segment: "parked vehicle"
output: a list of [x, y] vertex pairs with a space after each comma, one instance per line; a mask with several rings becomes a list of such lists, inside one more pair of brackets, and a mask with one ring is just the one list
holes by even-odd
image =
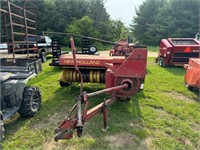
[[[47, 55], [52, 53], [52, 41], [50, 37], [46, 36], [37, 36], [37, 38], [32, 36], [29, 36], [28, 39], [29, 44], [28, 42], [29, 53], [38, 53], [40, 58], [41, 58], [42, 62], [45, 62], [47, 59]], [[27, 44], [17, 44], [16, 46], [15, 44], [15, 49], [19, 51], [14, 52], [17, 54], [26, 54], [27, 52], [26, 50], [20, 51], [20, 49], [25, 49], [27, 48]], [[9, 52], [12, 53], [12, 45], [9, 45]], [[23, 40], [26, 41], [26, 39]]]
[[160, 66], [165, 67], [163, 66], [178, 65], [183, 65], [188, 63], [190, 57], [191, 58], [197, 58], [199, 57], [200, 47], [200, 41], [197, 40], [193, 38], [170, 38], [166, 39], [162, 39], [160, 43], [160, 46], [158, 56], [155, 60], [156, 64], [158, 62]]
[[3, 53], [8, 53], [7, 49], [8, 49], [7, 43], [0, 43], [0, 51], [1, 55]]
[[4, 50], [7, 49], [7, 43], [0, 43], [0, 50]]
[[36, 76], [36, 74], [40, 72], [42, 70], [41, 67], [41, 60], [32, 58], [33, 59], [11, 59], [1, 58], [0, 61], [1, 66], [0, 69], [0, 84], [1, 92], [0, 96], [1, 102], [0, 118], [1, 116], [0, 127], [0, 141], [2, 138], [4, 130], [3, 125], [3, 121], [11, 119], [12, 116], [18, 112], [21, 116], [26, 117], [31, 117], [35, 115], [40, 108], [41, 104], [41, 95], [39, 90], [37, 87], [29, 86], [25, 86], [28, 81], [28, 80]]
[[[35, 48], [35, 50], [31, 50], [30, 53], [34, 53], [34, 52], [38, 53], [43, 63], [44, 62], [47, 60], [47, 55], [52, 53], [52, 41], [50, 37], [46, 36], [38, 36], [37, 39], [37, 43], [33, 44], [34, 43], [30, 44], [32, 43], [29, 44], [29, 48]], [[28, 41], [34, 41], [35, 39], [35, 37], [28, 37]], [[28, 46], [24, 45], [23, 44], [23, 48], [25, 48]]]

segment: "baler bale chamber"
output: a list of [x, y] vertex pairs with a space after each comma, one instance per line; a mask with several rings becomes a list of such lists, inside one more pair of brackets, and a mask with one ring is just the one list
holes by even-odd
[[[86, 55], [77, 55], [77, 63], [83, 79], [83, 82], [100, 83], [105, 83], [106, 87], [107, 88], [115, 86], [121, 84], [122, 80], [127, 78], [131, 80], [135, 83], [134, 84], [133, 91], [137, 91], [142, 87], [143, 87], [145, 75], [146, 75], [146, 62], [147, 52], [146, 47], [138, 47], [140, 48], [135, 48], [134, 53], [132, 53], [128, 56], [127, 57], [123, 56], [118, 56], [114, 57], [108, 56], [109, 57], [101, 56], [94, 56], [90, 57]], [[66, 86], [71, 85], [72, 82], [81, 82], [80, 78], [80, 74], [75, 70], [72, 55], [70, 55], [66, 54], [61, 56], [59, 61], [61, 66], [63, 66], [63, 70], [60, 76], [59, 81], [61, 86]]]

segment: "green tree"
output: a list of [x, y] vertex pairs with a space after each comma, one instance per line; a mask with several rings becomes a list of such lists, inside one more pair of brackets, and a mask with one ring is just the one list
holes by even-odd
[[97, 37], [99, 34], [98, 30], [96, 30], [98, 29], [94, 27], [94, 22], [89, 16], [85, 16], [80, 19], [76, 20], [75, 20], [68, 25], [67, 26], [65, 30], [66, 32], [75, 33], [73, 34], [78, 34], [82, 35], [89, 36]]
[[[81, 35], [94, 37], [98, 37], [99, 35], [99, 31], [94, 26], [94, 22], [89, 16], [85, 16], [81, 18], [82, 19], [75, 20], [66, 27], [65, 31], [68, 32]], [[81, 42], [80, 38], [76, 40], [76, 43], [79, 47], [81, 43]], [[66, 42], [68, 40], [67, 38]]]
[[[88, 35], [94, 37], [107, 40], [114, 41], [118, 40], [121, 38], [127, 37], [126, 36], [127, 29], [123, 26], [125, 25], [119, 20], [111, 20], [109, 14], [108, 14], [104, 5], [104, 0], [90, 0], [92, 1], [86, 0], [42, 0], [38, 1], [31, 1], [38, 6], [37, 13], [37, 28], [38, 34], [42, 34], [42, 31], [68, 32], [73, 32], [84, 35]], [[64, 43], [64, 37], [60, 36], [61, 37], [61, 42]], [[83, 17], [87, 15], [89, 17]], [[18, 0], [15, 1], [18, 2]]]
[[128, 38], [128, 32], [127, 28], [126, 28], [121, 20], [112, 20], [112, 18], [109, 22], [108, 27], [109, 25], [109, 33], [107, 33], [107, 36], [111, 36], [108, 38], [111, 39], [113, 41], [117, 41], [123, 38]]
[[155, 23], [155, 17], [159, 10], [159, 9], [162, 5], [163, 0], [146, 0], [139, 8], [139, 10], [136, 9], [136, 14], [137, 16], [133, 18], [132, 23], [130, 26], [130, 28], [133, 33], [135, 40], [135, 41], [139, 41], [140, 43], [145, 44], [150, 43], [146, 41], [149, 38], [148, 31], [150, 25]]
[[109, 25], [108, 27], [109, 22], [109, 18], [110, 18], [109, 14], [108, 14], [104, 5], [104, 0], [90, 0], [92, 1], [87, 1], [89, 2], [88, 11], [88, 15], [93, 21], [94, 19], [94, 27], [97, 28], [100, 33], [101, 33], [98, 38], [110, 40], [108, 35], [109, 31]]
[[198, 32], [199, 22], [199, 9], [200, 1], [192, 0], [175, 0], [177, 1], [171, 0], [146, 0], [138, 9], [136, 14], [137, 16], [133, 18], [133, 20], [131, 26], [131, 30], [136, 40], [143, 44], [152, 45], [157, 45], [162, 38], [175, 37], [180, 37], [184, 38], [193, 37]]

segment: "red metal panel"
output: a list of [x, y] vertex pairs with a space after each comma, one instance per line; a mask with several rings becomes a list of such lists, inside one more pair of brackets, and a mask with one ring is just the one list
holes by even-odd
[[194, 67], [200, 68], [200, 59], [198, 58], [191, 58], [190, 57], [189, 62], [188, 64]]
[[170, 58], [173, 51], [173, 47], [170, 42], [166, 39], [162, 39], [160, 43], [160, 45], [158, 57], [164, 57], [165, 59], [164, 60], [165, 64], [168, 64], [169, 62], [169, 58]]
[[106, 88], [109, 88], [114, 86], [114, 74], [109, 68], [106, 72]]
[[134, 51], [134, 52], [129, 55], [127, 59], [123, 62], [115, 72], [114, 75], [116, 77], [121, 77], [138, 78], [145, 78], [146, 72], [146, 62], [147, 54], [147, 50], [142, 48], [139, 48]]
[[200, 88], [200, 58], [198, 59], [191, 59], [190, 58], [189, 63], [186, 67], [185, 82], [189, 85], [196, 88]]

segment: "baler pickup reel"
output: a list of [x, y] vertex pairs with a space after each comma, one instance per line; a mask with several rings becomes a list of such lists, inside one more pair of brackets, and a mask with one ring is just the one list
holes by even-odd
[[[107, 107], [115, 102], [120, 98], [127, 99], [129, 100], [131, 96], [137, 93], [143, 85], [146, 73], [146, 67], [147, 51], [146, 47], [135, 48], [130, 55], [123, 58], [118, 59], [112, 58], [114, 60], [109, 59], [105, 59], [105, 57], [100, 57], [96, 56], [99, 62], [98, 66], [101, 62], [105, 62], [104, 66], [106, 67], [105, 72], [101, 71], [102, 75], [104, 72], [105, 79], [106, 89], [90, 93], [83, 91], [83, 82], [88, 82], [86, 77], [90, 75], [90, 81], [94, 79], [100, 80], [100, 76], [96, 74], [91, 77], [91, 68], [88, 67], [86, 73], [82, 69], [87, 67], [83, 66], [87, 64], [79, 64], [82, 60], [83, 62], [85, 58], [81, 56], [81, 61], [78, 56], [76, 58], [76, 50], [73, 38], [71, 34], [70, 39], [73, 57], [74, 71], [70, 71], [73, 77], [69, 78], [67, 77], [68, 73], [65, 73], [66, 71], [61, 72], [62, 80], [72, 82], [81, 81], [80, 94], [76, 99], [76, 104], [73, 106], [68, 115], [60, 124], [55, 130], [55, 141], [62, 139], [71, 139], [73, 136], [73, 131], [76, 130], [77, 132], [77, 136], [81, 138], [82, 134], [84, 123], [99, 113], [103, 114], [104, 129], [107, 129]], [[88, 110], [89, 102], [88, 98], [100, 95], [106, 93], [112, 94], [109, 98], [96, 106]], [[70, 58], [67, 54], [66, 56], [60, 57], [60, 59], [66, 59]], [[68, 65], [70, 70], [72, 68], [71, 64], [68, 64], [66, 64], [65, 70]], [[61, 60], [60, 62], [69, 62]], [[86, 58], [87, 60], [92, 58]], [[106, 61], [110, 61], [107, 64]], [[83, 71], [86, 74], [82, 74]], [[92, 69], [95, 67], [93, 65]], [[84, 107], [81, 106], [84, 105]]]

